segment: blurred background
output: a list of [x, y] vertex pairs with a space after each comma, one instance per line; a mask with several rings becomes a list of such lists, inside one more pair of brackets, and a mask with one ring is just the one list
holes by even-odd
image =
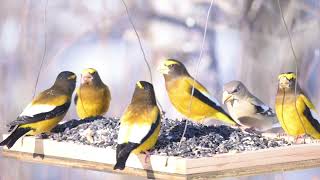
[[[118, 0], [49, 0], [46, 9], [46, 0], [2, 0], [0, 8], [0, 120], [0, 132], [5, 132], [7, 123], [15, 119], [32, 98], [37, 77], [45, 48], [45, 57], [36, 92], [39, 92], [51, 86], [60, 71], [67, 70], [77, 73], [79, 78], [81, 71], [85, 68], [92, 67], [97, 69], [104, 82], [109, 86], [112, 96], [111, 107], [106, 116], [120, 116], [131, 99], [136, 81], [150, 79], [136, 36], [129, 22], [122, 2]], [[214, 0], [203, 55], [197, 78], [221, 103], [222, 85], [231, 80], [242, 80], [250, 90], [273, 108], [277, 87], [277, 77], [280, 72], [295, 71], [295, 64], [288, 37], [284, 27], [278, 5], [276, 0]], [[143, 0], [126, 0], [127, 5], [142, 42], [147, 58], [150, 63], [157, 97], [168, 117], [181, 118], [171, 105], [166, 94], [163, 77], [157, 70], [159, 63], [167, 58], [175, 58], [183, 61], [191, 75], [195, 76], [196, 66], [203, 35], [207, 11], [211, 0], [163, 0], [159, 1]], [[298, 59], [299, 79], [300, 85], [320, 111], [320, 87], [320, 0], [280, 0], [283, 13], [291, 33], [294, 49]], [[73, 104], [64, 120], [77, 118]], [[47, 16], [45, 20], [45, 8]]]
[[[112, 95], [111, 107], [106, 116], [120, 116], [131, 98], [135, 83], [139, 80], [151, 80], [141, 52], [137, 38], [129, 22], [122, 2], [118, 0], [71, 0], [67, 1], [63, 0], [48, 1], [47, 8], [45, 0], [40, 1], [28, 0], [2, 0], [0, 10], [0, 77], [1, 81], [0, 92], [0, 118], [1, 130], [7, 129], [4, 125], [13, 120], [31, 100], [43, 55], [46, 47], [44, 62], [36, 92], [41, 91], [51, 86], [60, 71], [69, 70], [78, 74], [85, 68], [92, 67], [97, 69], [105, 83], [110, 87]], [[282, 72], [295, 70], [295, 64], [288, 37], [282, 22], [277, 1], [249, 0], [227, 0], [225, 1], [214, 1], [208, 27], [208, 32], [205, 44], [203, 57], [197, 79], [208, 88], [212, 95], [221, 102], [221, 95], [222, 85], [228, 81], [237, 79], [243, 81], [251, 91], [273, 108], [277, 86], [277, 75]], [[158, 1], [137, 0], [126, 2], [142, 42], [147, 58], [151, 65], [157, 97], [169, 117], [180, 118], [180, 114], [176, 112], [169, 102], [164, 86], [163, 76], [157, 71], [158, 64], [166, 58], [175, 58], [184, 62], [191, 74], [195, 76], [196, 66], [202, 40], [207, 11], [210, 4], [210, 0], [164, 0]], [[281, 6], [292, 37], [293, 45], [299, 62], [300, 84], [319, 109], [320, 61], [320, 2], [316, 0], [302, 0], [298, 1], [280, 0]], [[77, 118], [73, 104], [65, 119]]]
[[[73, 71], [79, 75], [84, 68], [92, 67], [97, 69], [105, 83], [110, 87], [112, 95], [111, 107], [106, 116], [120, 116], [131, 98], [136, 81], [150, 79], [136, 36], [129, 22], [122, 2], [118, 0], [72, 0], [66, 1], [62, 0], [48, 1], [46, 21], [44, 21], [46, 1], [22, 0], [2, 1], [0, 9], [0, 76], [1, 84], [0, 88], [1, 98], [0, 104], [1, 130], [5, 129], [4, 125], [13, 120], [31, 100], [34, 92], [34, 87], [44, 53], [46, 36], [46, 49], [44, 62], [36, 92], [41, 91], [51, 86], [59, 72], [65, 70]], [[277, 87], [277, 77], [280, 72], [295, 71], [295, 65], [287, 34], [283, 25], [276, 0], [269, 1], [257, 0], [229, 0], [214, 2], [210, 18], [203, 56], [197, 78], [221, 102], [222, 85], [228, 81], [237, 79], [243, 81], [251, 91], [273, 108]], [[150, 63], [157, 97], [169, 117], [180, 118], [180, 114], [176, 112], [169, 102], [165, 89], [163, 77], [157, 70], [159, 63], [167, 58], [175, 58], [183, 61], [191, 74], [195, 76], [196, 66], [202, 40], [207, 11], [210, 4], [210, 0], [194, 0], [190, 1], [174, 0], [149, 1], [145, 0], [127, 1], [127, 5], [142, 42], [147, 58]], [[302, 0], [298, 1], [280, 0], [284, 15], [292, 36], [293, 45], [299, 62], [300, 84], [320, 110], [319, 98], [320, 56], [320, 2], [316, 0]], [[77, 118], [73, 105], [65, 119]]]

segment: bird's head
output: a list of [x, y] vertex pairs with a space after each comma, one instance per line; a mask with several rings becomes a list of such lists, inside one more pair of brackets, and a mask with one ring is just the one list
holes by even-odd
[[230, 101], [234, 100], [235, 99], [240, 99], [240, 98], [245, 96], [247, 92], [247, 89], [242, 82], [238, 81], [233, 81], [226, 83], [223, 88], [223, 98], [222, 102], [225, 104]]
[[55, 85], [63, 88], [67, 88], [70, 92], [73, 92], [75, 88], [76, 84], [76, 79], [77, 77], [75, 73], [68, 71], [62, 71], [64, 72], [60, 72], [56, 79], [55, 84]]
[[154, 89], [152, 84], [146, 81], [138, 81], [136, 84], [133, 96], [132, 101], [137, 101], [135, 100], [142, 101], [148, 101], [155, 102], [155, 96]]
[[163, 62], [162, 63], [158, 68], [161, 73], [166, 77], [171, 76], [169, 77], [174, 77], [186, 75], [189, 75], [187, 70], [183, 64], [180, 61], [172, 59], [168, 59]]
[[153, 91], [154, 89], [153, 90], [153, 85], [150, 83], [146, 81], [138, 81], [136, 84], [136, 85], [135, 89], [139, 91]]
[[292, 72], [286, 72], [288, 73], [283, 73], [278, 76], [278, 87], [281, 89], [290, 89], [294, 88], [296, 80], [296, 74]]
[[81, 84], [91, 84], [95, 82], [100, 81], [100, 77], [97, 71], [98, 70], [96, 70], [92, 68], [86, 68], [88, 69], [84, 69], [81, 74]]

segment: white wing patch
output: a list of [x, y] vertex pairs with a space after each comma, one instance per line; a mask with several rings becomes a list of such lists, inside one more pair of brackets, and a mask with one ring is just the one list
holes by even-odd
[[270, 108], [264, 104], [259, 104], [259, 105], [263, 110], [265, 112], [269, 110]]
[[317, 120], [319, 123], [320, 125], [320, 118], [319, 114], [315, 111], [311, 109], [310, 110], [311, 114], [313, 118]]
[[129, 142], [136, 143], [140, 144], [142, 139], [147, 135], [151, 128], [151, 125], [143, 124], [131, 124], [130, 126], [127, 124], [123, 124], [125, 125], [120, 125], [120, 128], [118, 136], [118, 144], [121, 144]]
[[206, 92], [200, 91], [201, 93], [213, 102], [218, 106], [221, 106], [217, 99], [213, 97], [208, 93]]
[[31, 102], [23, 111], [19, 116], [24, 116], [33, 117], [33, 116], [38, 114], [43, 113], [49, 112], [55, 109], [56, 107], [57, 106], [49, 105], [40, 104], [38, 105], [33, 105]]

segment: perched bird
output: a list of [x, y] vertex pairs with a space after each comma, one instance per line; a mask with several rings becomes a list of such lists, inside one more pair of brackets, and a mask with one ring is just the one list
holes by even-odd
[[83, 70], [83, 71], [81, 75], [81, 83], [79, 88], [77, 88], [76, 93], [74, 100], [75, 103], [78, 116], [82, 119], [104, 115], [108, 110], [110, 105], [111, 95], [108, 86], [105, 85], [102, 81], [98, 73], [95, 69], [91, 68], [90, 68]]
[[223, 88], [223, 103], [226, 104], [228, 110], [232, 118], [239, 124], [247, 127], [254, 128], [261, 131], [265, 131], [272, 128], [278, 123], [276, 116], [272, 109], [265, 104], [259, 99], [250, 93], [243, 83], [239, 81], [232, 81], [225, 84]]
[[117, 162], [114, 167], [114, 171], [116, 169], [124, 170], [127, 159], [131, 152], [137, 154], [141, 152], [146, 152], [154, 146], [158, 138], [159, 133], [160, 129], [160, 112], [158, 107], [157, 107], [154, 90], [152, 84], [144, 81], [138, 81], [136, 85], [135, 89], [130, 105], [128, 106], [120, 120], [120, 128], [118, 136], [118, 144], [116, 150], [116, 158]]
[[[225, 112], [216, 99], [210, 97], [209, 93], [205, 87], [191, 77], [184, 65], [180, 62], [173, 59], [169, 59], [164, 61], [159, 68], [160, 71], [164, 76], [166, 88], [170, 100], [173, 105], [180, 113], [194, 121], [207, 124], [205, 123], [211, 124], [206, 120], [216, 119], [232, 125], [236, 125], [236, 122]], [[191, 99], [192, 89], [194, 83], [194, 90], [192, 100]]]
[[[320, 124], [319, 122], [320, 118], [314, 106], [307, 96], [304, 95], [298, 84], [295, 73], [289, 72], [287, 73], [283, 73], [278, 76], [278, 89], [276, 97], [276, 113], [282, 127], [287, 134], [298, 137], [302, 135], [309, 135], [316, 139], [320, 139]], [[296, 93], [294, 92], [296, 88]]]
[[0, 146], [6, 146], [10, 149], [21, 136], [26, 135], [37, 135], [48, 132], [58, 124], [62, 120], [66, 113], [70, 105], [71, 101], [72, 94], [75, 88], [76, 84], [76, 76], [73, 72], [65, 71], [60, 73], [57, 77], [53, 86], [37, 95], [27, 107], [23, 111], [18, 117], [17, 119], [9, 124], [11, 134], [4, 140], [0, 144]]

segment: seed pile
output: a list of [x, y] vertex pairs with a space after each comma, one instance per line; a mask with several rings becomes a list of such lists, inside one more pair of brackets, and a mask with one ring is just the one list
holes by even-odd
[[[292, 145], [283, 139], [271, 139], [263, 136], [258, 132], [253, 131], [247, 132], [237, 128], [233, 128], [225, 125], [213, 126], [208, 127], [203, 125], [193, 123], [189, 121], [187, 131], [179, 149], [180, 139], [184, 129], [185, 121], [181, 121], [168, 119], [164, 119], [162, 122], [161, 132], [155, 148], [151, 153], [161, 155], [176, 156], [192, 158], [205, 157], [209, 157], [215, 154], [238, 152], [278, 147]], [[55, 128], [54, 132], [50, 137], [51, 139], [59, 141], [66, 141], [80, 144], [91, 145], [102, 148], [111, 146], [115, 150], [117, 143], [117, 133], [119, 129], [119, 118], [99, 118], [97, 119], [92, 119], [79, 121], [77, 120], [72, 120]]]

